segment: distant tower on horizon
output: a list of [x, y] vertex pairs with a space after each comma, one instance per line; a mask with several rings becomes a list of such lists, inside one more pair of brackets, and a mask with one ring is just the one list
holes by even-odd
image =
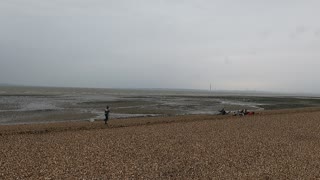
[[215, 88], [214, 83], [210, 83], [210, 91], [216, 91], [216, 86]]

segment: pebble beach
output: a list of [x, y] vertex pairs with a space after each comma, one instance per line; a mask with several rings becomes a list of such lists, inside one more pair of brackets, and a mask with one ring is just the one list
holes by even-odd
[[20, 125], [0, 125], [0, 179], [206, 179], [210, 178], [222, 179], [246, 178], [253, 179], [312, 179], [320, 178], [320, 108], [306, 108], [301, 109], [266, 111], [260, 112], [253, 116], [236, 117], [232, 116], [198, 115], [120, 119], [111, 120], [106, 127], [102, 121], [90, 122], [68, 122]]

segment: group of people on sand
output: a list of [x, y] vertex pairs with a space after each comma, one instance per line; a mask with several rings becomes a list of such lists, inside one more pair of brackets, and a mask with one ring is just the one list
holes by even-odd
[[[242, 109], [242, 110], [233, 111], [232, 114], [234, 116], [243, 116], [248, 115], [252, 115], [256, 114], [254, 112], [250, 112], [246, 109]], [[231, 112], [232, 111], [227, 112], [224, 108], [218, 112], [220, 113], [218, 114], [223, 115], [230, 114]]]
[[236, 115], [242, 116], [249, 115], [253, 115], [256, 113], [254, 112], [250, 112], [246, 109], [241, 109], [243, 110], [240, 110], [233, 112], [233, 116], [238, 116]]

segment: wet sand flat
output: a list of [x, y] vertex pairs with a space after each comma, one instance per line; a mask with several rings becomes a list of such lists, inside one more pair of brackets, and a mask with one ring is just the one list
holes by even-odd
[[236, 111], [240, 109], [245, 109], [257, 111], [262, 110], [270, 110], [296, 108], [315, 107], [320, 107], [320, 101], [319, 97], [308, 96], [304, 95], [264, 93], [232, 92], [214, 91], [180, 90], [156, 89], [109, 89], [75, 88], [34, 87], [19, 86], [9, 87], [11, 86], [0, 86], [0, 125], [8, 125], [28, 123], [48, 123], [79, 120], [90, 120], [104, 118], [104, 109], [107, 105], [111, 107], [111, 112], [110, 119], [132, 118], [137, 117], [171, 116], [176, 115], [216, 114], [223, 108], [229, 111]]
[[0, 126], [0, 179], [18, 178], [23, 179], [53, 178], [63, 179], [67, 178], [102, 179], [169, 179], [244, 178], [257, 179], [280, 178], [301, 179], [320, 178], [320, 108], [315, 108], [260, 112], [256, 115], [243, 117], [205, 115], [201, 116], [183, 116], [144, 118], [140, 118], [121, 120], [111, 120], [109, 128], [105, 126], [102, 121], [92, 123], [86, 122], [77, 122], [23, 125]]

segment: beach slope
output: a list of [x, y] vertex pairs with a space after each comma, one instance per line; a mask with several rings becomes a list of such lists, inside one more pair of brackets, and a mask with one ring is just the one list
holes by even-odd
[[105, 126], [102, 121], [92, 123], [88, 122], [57, 123], [45, 124], [0, 126], [0, 179], [18, 178], [23, 179], [55, 178], [62, 179], [70, 178], [99, 179], [165, 179], [172, 178], [176, 179], [213, 178], [248, 178], [257, 179], [279, 178], [302, 179], [320, 178], [320, 109], [313, 108], [309, 109], [303, 109], [261, 112], [253, 116], [238, 117], [228, 116], [185, 116], [154, 118], [142, 118], [118, 120], [111, 120], [109, 127]]

